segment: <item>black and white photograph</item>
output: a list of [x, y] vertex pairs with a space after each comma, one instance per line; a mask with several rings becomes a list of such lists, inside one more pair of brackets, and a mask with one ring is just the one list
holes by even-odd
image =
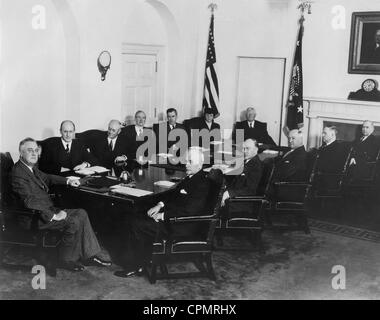
[[47, 0], [0, 0], [0, 192], [0, 300], [127, 300], [128, 318], [203, 318], [208, 316], [243, 317], [244, 300], [380, 300], [380, 5], [378, 0]]

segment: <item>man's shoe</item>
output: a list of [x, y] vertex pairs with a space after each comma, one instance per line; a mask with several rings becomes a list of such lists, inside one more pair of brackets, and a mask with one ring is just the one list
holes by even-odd
[[60, 263], [60, 267], [63, 269], [65, 269], [74, 272], [79, 272], [84, 270], [86, 268], [83, 265], [77, 262], [71, 261], [64, 261]]
[[125, 269], [123, 270], [115, 271], [114, 274], [115, 276], [125, 278], [133, 276], [141, 276], [143, 273], [143, 269], [142, 267], [138, 267], [138, 268]]
[[86, 265], [89, 265], [103, 267], [108, 267], [112, 265], [112, 262], [102, 259], [96, 256], [94, 256], [86, 261]]

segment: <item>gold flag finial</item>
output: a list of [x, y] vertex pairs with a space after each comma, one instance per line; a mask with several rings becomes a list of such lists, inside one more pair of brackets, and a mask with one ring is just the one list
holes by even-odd
[[217, 4], [213, 3], [210, 3], [208, 7], [211, 11], [212, 15], [214, 12], [217, 8]]

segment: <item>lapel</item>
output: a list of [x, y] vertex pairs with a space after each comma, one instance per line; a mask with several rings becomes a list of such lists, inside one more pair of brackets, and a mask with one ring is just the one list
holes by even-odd
[[[20, 165], [24, 171], [42, 190], [46, 191], [48, 190], [48, 186], [45, 183], [42, 178], [38, 179], [34, 173], [29, 170], [30, 169], [20, 161]], [[39, 170], [35, 168], [34, 169], [39, 175]]]

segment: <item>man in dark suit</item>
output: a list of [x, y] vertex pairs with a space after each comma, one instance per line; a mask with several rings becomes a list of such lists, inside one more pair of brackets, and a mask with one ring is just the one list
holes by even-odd
[[348, 152], [347, 148], [344, 144], [337, 142], [337, 127], [333, 126], [323, 128], [322, 137], [323, 143], [318, 152], [317, 171], [321, 173], [341, 173], [344, 167], [346, 158], [348, 156]]
[[48, 230], [59, 230], [63, 232], [62, 242], [60, 246], [59, 255], [62, 267], [74, 271], [80, 271], [85, 268], [78, 260], [82, 259], [87, 263], [94, 264], [100, 266], [108, 266], [112, 263], [103, 259], [99, 256], [101, 249], [92, 228], [86, 212], [82, 209], [60, 209], [55, 207], [48, 193], [50, 186], [54, 184], [67, 184], [71, 186], [79, 186], [79, 180], [68, 179], [60, 176], [46, 174], [39, 170], [36, 166], [38, 159], [39, 148], [35, 140], [31, 138], [26, 138], [20, 142], [19, 148], [20, 154], [20, 160], [13, 166], [11, 179], [12, 189], [15, 194], [24, 207], [29, 209], [38, 210], [40, 214], [35, 213], [35, 217], [28, 221], [24, 221], [24, 227], [30, 227], [33, 225], [37, 225], [39, 229]]
[[262, 164], [257, 154], [258, 152], [258, 146], [256, 141], [251, 139], [247, 139], [243, 144], [244, 162], [244, 167], [237, 172], [230, 173], [233, 177], [231, 183], [229, 183], [226, 190], [223, 195], [222, 200], [222, 206], [224, 206], [226, 200], [232, 197], [239, 196], [251, 196], [256, 195], [256, 191], [261, 178], [262, 172]]
[[109, 169], [115, 168], [115, 162], [122, 162], [127, 160], [127, 142], [125, 136], [120, 135], [121, 129], [121, 125], [120, 121], [116, 120], [110, 120], [107, 133], [104, 133], [104, 137], [96, 143], [91, 151], [96, 158], [99, 165], [103, 166]]
[[366, 178], [370, 173], [371, 168], [367, 163], [376, 161], [376, 157], [378, 156], [380, 145], [379, 139], [374, 135], [374, 125], [372, 121], [367, 120], [362, 123], [362, 135], [359, 139], [354, 141], [352, 146], [353, 146], [352, 156], [350, 162], [350, 168], [351, 174], [354, 179]]
[[289, 132], [288, 137], [288, 142], [290, 150], [281, 157], [275, 159], [274, 169], [272, 177], [272, 182], [285, 181], [304, 181], [308, 178], [306, 177], [307, 165], [306, 160], [307, 154], [305, 148], [303, 144], [303, 137], [302, 132], [297, 129], [294, 129]]
[[145, 153], [137, 154], [138, 148], [147, 141], [152, 144], [154, 150], [155, 144], [153, 138], [151, 133], [152, 133], [151, 129], [145, 127], [146, 117], [145, 112], [141, 111], [137, 111], [135, 114], [135, 125], [130, 125], [122, 129], [121, 135], [125, 136], [127, 143], [127, 156], [128, 160], [134, 160], [143, 161], [138, 159], [148, 155]]
[[246, 111], [246, 116], [247, 120], [239, 122], [236, 122], [235, 129], [234, 127], [232, 139], [236, 144], [236, 130], [243, 130], [244, 134], [244, 140], [253, 139], [260, 143], [270, 146], [276, 146], [276, 144], [273, 140], [268, 133], [267, 128], [267, 124], [256, 120], [256, 110], [252, 107], [248, 107]]
[[179, 146], [177, 145], [180, 140], [183, 140], [182, 137], [187, 139], [187, 136], [184, 124], [177, 123], [177, 118], [178, 114], [176, 109], [172, 108], [168, 108], [166, 112], [167, 118], [167, 122], [163, 122], [158, 124], [153, 124], [153, 130], [156, 136], [157, 152], [164, 153], [171, 151], [174, 153], [178, 150]]
[[115, 276], [126, 277], [142, 272], [142, 267], [149, 262], [152, 252], [152, 246], [154, 238], [158, 232], [165, 236], [172, 236], [191, 234], [197, 230], [196, 224], [192, 230], [189, 225], [181, 229], [178, 225], [174, 230], [169, 223], [169, 219], [175, 217], [201, 215], [206, 206], [211, 184], [202, 168], [204, 161], [203, 153], [198, 149], [190, 148], [186, 156], [186, 172], [187, 176], [172, 190], [166, 193], [158, 204], [147, 211], [146, 215], [141, 213], [132, 223], [131, 227], [134, 237], [132, 246], [134, 250], [133, 254], [134, 258], [133, 265], [122, 271], [115, 272]]
[[73, 170], [76, 171], [96, 164], [94, 157], [90, 154], [81, 141], [75, 139], [75, 126], [73, 122], [69, 120], [66, 120], [61, 123], [60, 129], [61, 137], [49, 139], [43, 147], [39, 164], [41, 170], [47, 173], [58, 174]]

